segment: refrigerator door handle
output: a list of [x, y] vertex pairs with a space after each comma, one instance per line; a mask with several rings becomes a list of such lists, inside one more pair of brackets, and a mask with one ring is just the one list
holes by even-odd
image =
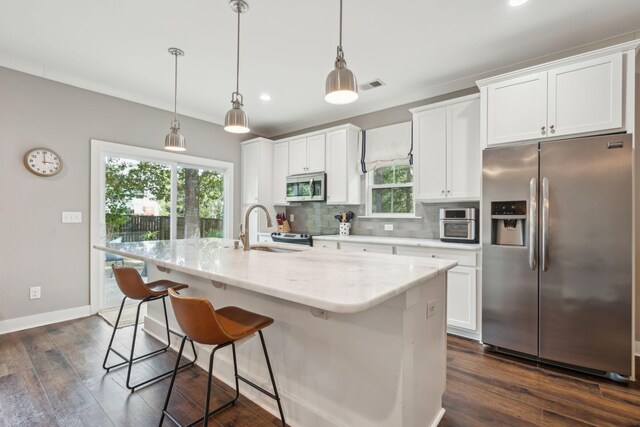
[[542, 181], [542, 234], [541, 257], [542, 271], [546, 272], [549, 268], [548, 254], [549, 232], [549, 181], [545, 176]]
[[538, 219], [537, 210], [537, 181], [535, 177], [530, 180], [529, 220], [529, 265], [532, 271], [537, 269], [537, 232], [538, 224], [537, 217]]

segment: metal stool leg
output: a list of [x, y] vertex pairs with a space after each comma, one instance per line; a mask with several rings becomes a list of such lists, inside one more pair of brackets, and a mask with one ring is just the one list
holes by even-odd
[[187, 337], [185, 335], [181, 342], [180, 348], [176, 362], [175, 368], [174, 368], [170, 384], [160, 420], [159, 425], [161, 427], [164, 421], [165, 415], [169, 415], [172, 420], [174, 419], [168, 414], [167, 410], [171, 395], [174, 385], [177, 374], [179, 370], [179, 365], [182, 355]]
[[110, 369], [114, 367], [115, 366], [107, 367], [107, 361], [110, 351], [111, 353], [112, 346], [119, 323], [121, 316], [127, 297], [125, 296], [122, 301], [115, 325], [114, 324], [113, 330], [109, 344], [106, 352], [103, 364], [103, 369], [107, 370], [108, 373]]
[[[167, 295], [162, 295], [164, 296], [147, 298], [139, 302], [137, 309], [132, 342], [129, 358], [128, 358], [112, 347], [112, 345], [122, 312], [126, 298], [124, 298], [120, 310], [103, 365], [103, 367], [108, 372], [112, 369], [128, 365], [126, 386], [133, 393], [135, 389], [171, 375], [172, 370], [167, 371], [154, 377], [134, 385], [130, 384], [132, 368], [133, 363], [142, 359], [145, 359], [167, 351], [170, 347], [171, 343], [170, 339], [171, 333], [184, 338], [184, 336], [173, 331], [169, 327], [168, 318], [165, 299]], [[140, 311], [142, 304], [148, 302], [157, 300], [162, 298], [167, 332], [167, 343], [164, 347], [146, 354], [134, 358], [137, 334], [137, 326], [139, 321]], [[123, 362], [110, 366], [106, 366], [107, 359], [110, 352], [112, 352], [121, 358]], [[193, 360], [178, 367], [178, 369], [186, 368], [194, 365], [197, 359], [197, 355], [194, 343], [190, 340], [194, 356]], [[177, 364], [181, 360], [179, 356]]]
[[281, 403], [276, 384], [272, 369], [269, 358], [265, 342], [262, 330], [258, 330], [261, 341], [264, 354], [269, 372], [272, 384], [274, 391], [275, 399], [277, 402], [280, 414], [283, 427], [287, 426], [285, 425], [285, 419]]

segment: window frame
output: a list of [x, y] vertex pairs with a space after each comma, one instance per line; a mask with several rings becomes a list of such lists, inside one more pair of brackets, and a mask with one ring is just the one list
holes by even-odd
[[91, 144], [90, 233], [90, 303], [92, 315], [96, 313], [101, 309], [104, 290], [104, 273], [102, 265], [104, 261], [104, 252], [94, 249], [94, 245], [105, 243], [106, 234], [105, 223], [105, 156], [123, 157], [139, 161], [154, 161], [171, 165], [171, 240], [175, 240], [177, 231], [176, 196], [178, 175], [177, 170], [178, 166], [199, 168], [218, 171], [223, 174], [224, 184], [223, 196], [225, 203], [223, 218], [223, 230], [225, 239], [233, 239], [234, 203], [234, 163], [230, 162], [182, 154], [171, 152], [92, 139]]
[[[416, 205], [415, 194], [412, 190], [412, 196], [413, 212], [407, 213], [387, 213], [373, 212], [373, 189], [396, 188], [410, 188], [415, 189], [415, 183], [413, 179], [410, 183], [378, 184], [374, 184], [374, 179], [375, 169], [366, 173], [366, 213], [367, 217], [378, 218], [415, 218]], [[413, 177], [413, 166], [408, 163], [395, 163], [393, 164], [380, 167], [382, 168], [386, 167], [409, 166]]]

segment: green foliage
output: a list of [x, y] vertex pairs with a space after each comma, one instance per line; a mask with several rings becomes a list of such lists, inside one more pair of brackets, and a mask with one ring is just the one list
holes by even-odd
[[408, 165], [393, 165], [375, 169], [373, 172], [372, 204], [372, 209], [373, 213], [413, 213], [413, 187], [405, 185], [413, 182], [412, 168]]
[[[164, 164], [116, 158], [107, 158], [105, 165], [105, 216], [107, 232], [107, 238], [111, 239], [128, 220], [127, 215], [131, 214], [130, 202], [134, 199], [148, 198], [156, 201], [160, 207], [160, 216], [166, 216], [170, 215], [171, 179], [171, 166]], [[199, 169], [199, 217], [204, 218], [222, 218], [224, 209], [223, 190], [223, 175], [219, 172]], [[178, 170], [177, 215], [180, 217], [185, 215], [185, 168], [179, 166]], [[143, 236], [143, 240], [152, 240], [158, 237], [149, 232]]]

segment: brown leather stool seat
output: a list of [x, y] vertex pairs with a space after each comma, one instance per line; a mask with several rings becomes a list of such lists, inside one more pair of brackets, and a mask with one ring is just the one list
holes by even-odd
[[[173, 374], [173, 369], [156, 376], [133, 385], [130, 384], [132, 366], [134, 362], [154, 356], [167, 351], [170, 347], [170, 338], [172, 333], [179, 336], [184, 337], [169, 328], [166, 304], [166, 299], [169, 289], [181, 290], [187, 288], [188, 285], [168, 280], [161, 280], [145, 283], [136, 269], [129, 267], [121, 267], [112, 264], [113, 274], [120, 289], [124, 295], [102, 367], [108, 371], [126, 365], [128, 366], [126, 385], [132, 392], [137, 388]], [[167, 344], [162, 348], [140, 356], [134, 357], [137, 331], [137, 326], [139, 321], [140, 309], [143, 303], [157, 300], [162, 299], [163, 304], [167, 335]], [[124, 306], [127, 299], [139, 300], [137, 310], [132, 343], [129, 357], [125, 356], [112, 347]], [[108, 356], [112, 352], [124, 361], [107, 367]], [[195, 346], [191, 343], [194, 356], [194, 360], [178, 367], [182, 369], [195, 364], [196, 357]]]
[[[280, 400], [267, 351], [262, 330], [274, 323], [274, 319], [245, 310], [238, 307], [230, 306], [215, 310], [210, 301], [206, 299], [183, 296], [178, 294], [175, 289], [169, 289], [169, 295], [176, 319], [185, 335], [182, 341], [176, 366], [167, 395], [160, 423], [161, 427], [165, 416], [169, 417], [176, 424], [181, 425], [167, 410], [176, 376], [179, 369], [178, 364], [184, 348], [185, 340], [190, 339], [203, 345], [215, 345], [210, 357], [209, 366], [209, 377], [204, 415], [187, 426], [192, 426], [203, 421], [206, 427], [210, 417], [235, 404], [239, 396], [239, 379], [277, 401], [283, 427], [286, 424]], [[249, 336], [257, 332], [260, 337], [274, 392], [273, 394], [238, 374], [236, 356], [235, 341]], [[235, 398], [214, 410], [209, 412], [209, 405], [211, 390], [211, 377], [213, 373], [213, 364], [216, 351], [230, 345], [232, 349], [235, 374], [236, 392]]]

